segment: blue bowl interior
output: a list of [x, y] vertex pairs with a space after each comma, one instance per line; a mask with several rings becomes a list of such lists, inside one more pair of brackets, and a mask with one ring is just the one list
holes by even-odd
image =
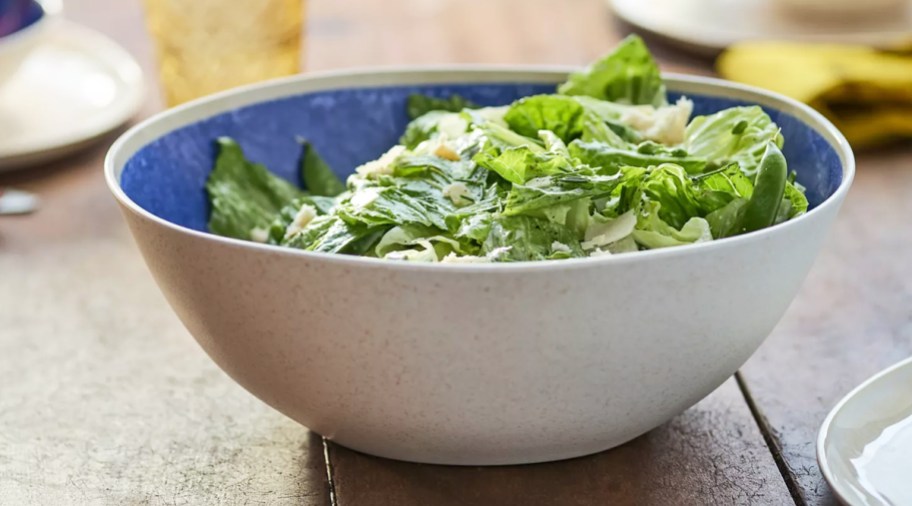
[[40, 4], [32, 0], [0, 0], [0, 37], [4, 37], [31, 25], [40, 19], [44, 14]]
[[[377, 157], [397, 142], [408, 121], [405, 103], [409, 94], [417, 92], [443, 97], [457, 93], [481, 105], [502, 105], [532, 94], [553, 92], [554, 85], [515, 83], [493, 84], [448, 84], [347, 89], [309, 93], [256, 104], [220, 114], [171, 132], [143, 147], [127, 161], [121, 176], [121, 185], [126, 194], [141, 207], [163, 219], [194, 230], [207, 231], [209, 207], [204, 185], [213, 164], [215, 154], [214, 139], [223, 135], [237, 139], [249, 159], [263, 164], [273, 172], [299, 185], [298, 164], [300, 153], [299, 136], [308, 139], [338, 175], [344, 178], [362, 163]], [[795, 117], [777, 110], [766, 109], [786, 138], [784, 149], [790, 168], [797, 172], [797, 180], [807, 188], [807, 196], [813, 208], [835, 192], [842, 179], [842, 167], [837, 153], [821, 135]], [[695, 105], [695, 114], [706, 114], [730, 107], [749, 104], [738, 100], [689, 94]], [[679, 95], [672, 92], [669, 99], [676, 100]]]

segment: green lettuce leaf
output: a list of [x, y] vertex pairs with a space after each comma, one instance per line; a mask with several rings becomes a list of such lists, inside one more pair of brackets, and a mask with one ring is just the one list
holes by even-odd
[[660, 106], [667, 102], [665, 90], [658, 67], [641, 38], [635, 35], [630, 35], [625, 39], [609, 54], [594, 63], [582, 71], [572, 73], [566, 82], [558, 87], [558, 93], [565, 95], [583, 95], [609, 101], [630, 104], [645, 104]]
[[[713, 172], [696, 176], [688, 176], [681, 167], [673, 164], [664, 164], [649, 170], [639, 185], [626, 201], [628, 208], [637, 208], [642, 216], [649, 215], [649, 219], [641, 223], [637, 228], [642, 229], [642, 223], [648, 223], [651, 229], [668, 236], [671, 229], [679, 231], [693, 218], [705, 218], [713, 238], [725, 237], [736, 233], [735, 229], [742, 208], [753, 193], [753, 184], [740, 170], [736, 163]], [[661, 227], [656, 220], [660, 220], [670, 228]], [[638, 240], [640, 244], [647, 247], [651, 246]], [[670, 235], [680, 241], [682, 237]]]
[[658, 213], [650, 212], [645, 214], [638, 220], [637, 227], [631, 235], [639, 245], [649, 249], [669, 247], [713, 240], [709, 224], [704, 218], [696, 217], [690, 218], [679, 230], [671, 226], [658, 217]]
[[[681, 149], [675, 150], [662, 149], [661, 151], [645, 152], [627, 149], [621, 149], [599, 142], [589, 142], [578, 140], [571, 143], [568, 148], [571, 156], [592, 167], [600, 169], [600, 173], [613, 174], [625, 166], [646, 167], [655, 166], [667, 163], [672, 163], [683, 167], [687, 173], [702, 173], [706, 167], [706, 159], [689, 156], [687, 152]], [[648, 142], [642, 146], [652, 146]]]
[[484, 242], [490, 233], [491, 226], [494, 218], [494, 214], [490, 212], [479, 212], [467, 215], [458, 223], [458, 227], [454, 236], [455, 238], [480, 244]]
[[783, 140], [778, 127], [759, 106], [747, 106], [727, 109], [711, 115], [695, 117], [686, 127], [684, 147], [690, 155], [706, 159], [711, 166], [720, 167], [733, 163], [738, 163], [742, 171], [753, 180], [761, 158], [766, 150], [767, 143], [772, 140], [781, 148]]
[[581, 133], [579, 139], [586, 142], [598, 142], [614, 148], [630, 149], [631, 145], [619, 131], [608, 123], [602, 120], [592, 113], [587, 111], [583, 116], [581, 122]]
[[264, 166], [249, 161], [245, 157], [240, 147], [235, 141], [224, 137], [217, 140], [218, 152], [215, 165], [206, 182], [206, 187], [212, 209], [209, 221], [209, 230], [215, 234], [247, 240], [251, 240], [258, 230], [267, 230], [284, 206], [303, 194], [298, 188], [281, 178], [270, 173]]
[[584, 197], [568, 202], [526, 211], [522, 213], [532, 217], [542, 218], [547, 220], [552, 223], [565, 227], [576, 237], [581, 241], [590, 222], [590, 211], [592, 207], [592, 199], [588, 197]]
[[481, 126], [486, 124], [493, 123], [506, 127], [507, 125], [504, 117], [511, 106], [507, 105], [506, 106], [484, 107], [476, 109], [464, 109], [459, 113], [462, 119], [472, 126]]
[[799, 187], [795, 182], [787, 181], [785, 188], [785, 193], [784, 200], [788, 202], [788, 205], [781, 206], [780, 209], [787, 207], [789, 212], [786, 215], [784, 221], [806, 213], [809, 205], [807, 198], [804, 193], [804, 189]]
[[304, 250], [329, 253], [342, 253], [363, 255], [368, 252], [388, 227], [372, 227], [357, 223], [347, 223], [338, 216], [334, 215], [321, 215], [313, 219], [303, 230], [284, 241], [283, 245]]
[[753, 191], [753, 184], [750, 179], [742, 173], [737, 163], [734, 163], [715, 171], [696, 176], [694, 179], [705, 192], [712, 192], [707, 198], [717, 197], [725, 199], [725, 203], [731, 200], [731, 196], [750, 198]]
[[[446, 217], [455, 207], [439, 194], [435, 195], [429, 191], [413, 190], [392, 186], [379, 186], [362, 189], [354, 193], [352, 198], [339, 204], [335, 212], [347, 223], [360, 223], [367, 226], [417, 224], [436, 227], [442, 230], [447, 229]], [[416, 187], [421, 183], [415, 182]]]
[[422, 142], [431, 138], [438, 130], [439, 123], [442, 118], [451, 114], [450, 112], [438, 110], [433, 110], [415, 118], [409, 122], [404, 133], [400, 138], [399, 143], [410, 149], [414, 149]]
[[534, 152], [541, 152], [545, 151], [543, 144], [540, 140], [522, 135], [511, 130], [507, 127], [494, 122], [488, 122], [478, 126], [479, 130], [483, 133], [487, 142], [486, 152], [492, 150], [496, 153], [502, 150], [517, 147], [524, 147]]
[[568, 157], [550, 152], [534, 152], [526, 146], [504, 149], [499, 155], [493, 155], [491, 150], [478, 153], [473, 160], [477, 165], [496, 173], [506, 180], [514, 184], [524, 184], [527, 180], [537, 177], [572, 172], [576, 170], [572, 160]]
[[539, 136], [538, 132], [542, 130], [549, 130], [566, 143], [580, 136], [582, 129], [582, 118], [585, 111], [582, 105], [570, 97], [558, 95], [538, 95], [520, 99], [512, 104], [503, 118], [512, 130], [522, 135], [534, 138]]
[[[461, 255], [474, 253], [478, 248], [467, 249], [457, 240], [432, 227], [427, 227], [419, 225], [403, 225], [389, 229], [377, 244], [375, 248], [376, 255], [381, 258], [385, 258], [392, 253], [401, 252], [407, 252], [396, 256], [409, 260], [421, 260], [438, 261], [449, 254], [455, 252]], [[432, 252], [432, 256], [426, 255]]]
[[305, 187], [310, 194], [318, 196], [328, 196], [332, 197], [340, 194], [346, 190], [346, 186], [341, 180], [331, 169], [320, 156], [312, 144], [306, 141], [301, 141], [303, 152], [301, 162], [302, 179]]
[[584, 96], [572, 97], [586, 109], [587, 114], [603, 122], [626, 143], [639, 144], [645, 140], [653, 140], [669, 145], [678, 146], [683, 140], [686, 127], [692, 112], [693, 102], [685, 97], [680, 97], [676, 103], [657, 106], [649, 105], [632, 105], [615, 103]]
[[560, 174], [538, 177], [527, 181], [523, 184], [514, 184], [507, 198], [503, 213], [507, 216], [525, 214], [542, 209], [565, 204], [584, 198], [596, 199], [610, 195], [624, 180], [622, 173], [609, 176], [604, 175], [586, 174], [582, 170], [574, 174]]
[[421, 94], [411, 94], [407, 99], [407, 106], [406, 110], [410, 119], [414, 119], [419, 117], [432, 111], [441, 111], [458, 112], [464, 109], [474, 109], [480, 106], [457, 94], [453, 94], [446, 98], [437, 98]]
[[707, 214], [705, 218], [709, 225], [712, 232], [713, 237], [717, 239], [727, 237], [734, 235], [739, 231], [737, 229], [740, 222], [742, 210], [748, 199], [737, 197], [732, 200], [723, 206]]
[[561, 139], [553, 132], [549, 130], [541, 130], [537, 133], [539, 138], [543, 143], [546, 151], [554, 155], [570, 158], [569, 151], [565, 142]]
[[543, 219], [527, 216], [501, 216], [492, 219], [487, 237], [482, 245], [482, 252], [494, 261], [517, 261], [540, 260], [552, 258], [564, 258], [585, 256], [577, 238], [566, 228]]
[[657, 204], [654, 209], [660, 219], [678, 230], [691, 218], [704, 215], [704, 207], [697, 189], [682, 167], [672, 164], [665, 164], [653, 169], [643, 180], [639, 188], [642, 201]]
[[628, 211], [617, 217], [609, 217], [601, 215], [595, 215], [588, 223], [584, 233], [585, 241], [580, 244], [586, 250], [606, 248], [611, 252], [611, 245], [618, 243], [629, 237], [633, 232], [637, 223], [637, 215], [632, 211]]
[[283, 207], [271, 223], [269, 227], [269, 242], [273, 244], [282, 244], [286, 241], [285, 237], [288, 226], [293, 222], [296, 216], [303, 205], [312, 205], [319, 215], [329, 214], [335, 204], [335, 199], [331, 197], [319, 196], [302, 196], [295, 199], [289, 204]]

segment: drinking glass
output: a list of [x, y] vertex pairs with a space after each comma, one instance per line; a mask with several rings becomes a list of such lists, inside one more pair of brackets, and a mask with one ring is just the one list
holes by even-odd
[[144, 0], [148, 25], [156, 46], [161, 80], [167, 104], [171, 106], [208, 94], [240, 85], [299, 72], [301, 61], [304, 0]]

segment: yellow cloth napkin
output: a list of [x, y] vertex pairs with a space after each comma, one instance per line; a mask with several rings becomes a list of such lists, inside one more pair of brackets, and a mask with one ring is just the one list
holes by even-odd
[[863, 148], [895, 141], [912, 139], [912, 45], [888, 51], [862, 46], [773, 42], [748, 42], [731, 46], [716, 61], [717, 70], [724, 78], [776, 91], [811, 105], [832, 120], [854, 147]]

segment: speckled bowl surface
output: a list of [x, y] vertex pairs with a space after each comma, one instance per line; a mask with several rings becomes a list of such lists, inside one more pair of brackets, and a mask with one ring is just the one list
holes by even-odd
[[762, 104], [781, 127], [786, 140], [785, 152], [814, 209], [798, 219], [755, 233], [699, 245], [597, 258], [508, 264], [418, 264], [298, 251], [215, 236], [205, 232], [209, 210], [203, 185], [214, 159], [213, 139], [224, 134], [238, 139], [248, 156], [293, 181], [297, 170], [297, 135], [309, 138], [341, 177], [394, 144], [406, 124], [405, 99], [411, 91], [445, 96], [455, 91], [482, 105], [502, 105], [522, 96], [552, 91], [568, 69], [451, 68], [305, 75], [237, 89], [169, 110], [131, 129], [114, 144], [105, 163], [107, 181], [154, 276], [175, 311], [208, 354], [243, 387], [288, 416], [343, 445], [377, 455], [414, 461], [454, 464], [515, 464], [568, 458], [612, 448], [651, 429], [702, 399], [741, 366], [778, 322], [798, 290], [849, 187], [855, 169], [852, 154], [843, 137], [820, 115], [788, 98], [704, 77], [666, 76], [672, 98], [683, 93], [694, 100], [697, 115], [740, 104]]

